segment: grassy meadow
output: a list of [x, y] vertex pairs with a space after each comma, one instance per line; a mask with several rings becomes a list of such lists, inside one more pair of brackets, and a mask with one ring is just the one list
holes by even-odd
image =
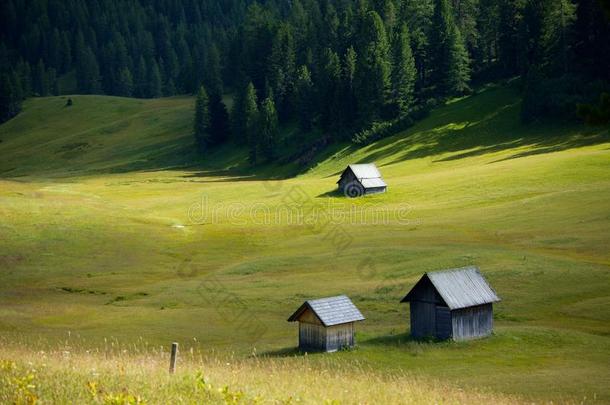
[[[519, 95], [509, 87], [490, 87], [475, 95], [451, 102], [403, 133], [362, 148], [340, 143], [324, 151], [309, 170], [291, 164], [262, 166], [253, 172], [245, 164], [246, 150], [225, 146], [205, 158], [195, 156], [190, 131], [194, 100], [183, 97], [143, 100], [96, 96], [73, 96], [74, 106], [67, 108], [64, 97], [28, 99], [21, 114], [0, 127], [0, 359], [0, 401], [14, 394], [15, 381], [36, 368], [35, 396], [50, 402], [65, 402], [69, 397], [92, 402], [105, 400], [88, 396], [88, 381], [101, 385], [106, 393], [126, 391], [151, 403], [186, 402], [188, 397], [220, 402], [227, 400], [217, 389], [227, 385], [252, 401], [259, 394], [263, 401], [374, 403], [380, 392], [387, 403], [610, 402], [610, 135], [607, 128], [561, 123], [519, 124]], [[495, 335], [487, 339], [460, 343], [411, 341], [408, 336], [408, 304], [398, 303], [425, 271], [477, 264], [503, 300], [495, 306]], [[347, 293], [368, 320], [357, 325], [357, 349], [329, 354], [296, 354], [297, 327], [285, 320], [306, 299]], [[347, 163], [376, 162], [389, 185], [387, 194], [348, 200], [333, 193], [338, 175]], [[167, 349], [172, 340], [181, 343], [183, 364], [174, 379], [167, 376]], [[201, 369], [215, 387], [208, 392], [196, 376]]]

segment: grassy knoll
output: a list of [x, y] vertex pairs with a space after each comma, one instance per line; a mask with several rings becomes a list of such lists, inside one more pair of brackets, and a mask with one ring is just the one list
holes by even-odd
[[[536, 124], [525, 127], [518, 124], [518, 97], [511, 88], [497, 87], [447, 105], [402, 134], [360, 149], [344, 144], [327, 149], [312, 168], [292, 179], [264, 180], [287, 177], [288, 167], [266, 166], [249, 175], [244, 172], [242, 151], [217, 150], [205, 165], [193, 166], [189, 134], [192, 99], [178, 98], [145, 101], [105, 97], [75, 97], [73, 110], [65, 111], [62, 98], [30, 99], [23, 114], [0, 128], [0, 269], [0, 335], [36, 345], [37, 340], [62, 342], [70, 331], [93, 349], [111, 337], [125, 343], [141, 341], [167, 346], [173, 339], [186, 344], [196, 338], [203, 350], [244, 358], [255, 348], [260, 358], [297, 368], [323, 367], [328, 358], [348, 369], [356, 360], [376, 379], [407, 372], [418, 378], [432, 378], [472, 390], [478, 388], [528, 399], [610, 401], [610, 257], [608, 253], [610, 217], [610, 139], [607, 128], [589, 128], [568, 124]], [[495, 308], [496, 335], [488, 339], [464, 343], [421, 343], [408, 340], [408, 306], [397, 303], [424, 271], [470, 264], [478, 264], [503, 299]], [[306, 298], [341, 293], [349, 294], [368, 319], [358, 326], [358, 349], [329, 355], [295, 356], [296, 328], [284, 320]], [[332, 194], [338, 173], [348, 162], [377, 162], [389, 185], [389, 193], [352, 201]], [[0, 358], [14, 360], [21, 355], [9, 350]]]

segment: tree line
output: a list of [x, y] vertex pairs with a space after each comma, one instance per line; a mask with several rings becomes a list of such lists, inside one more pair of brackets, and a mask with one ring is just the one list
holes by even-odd
[[[389, 128], [378, 123], [403, 124], [445, 98], [467, 94], [481, 82], [518, 77], [524, 94], [522, 119], [529, 122], [547, 116], [574, 116], [576, 103], [596, 99], [610, 80], [610, 28], [603, 10], [605, 0], [295, 0], [203, 0], [98, 0], [87, 2], [75, 0], [5, 0], [0, 7], [0, 52], [1, 120], [17, 114], [23, 97], [63, 93], [62, 85], [71, 77], [75, 92], [150, 98], [178, 94], [197, 94], [198, 106], [205, 106], [196, 136], [202, 150], [231, 138], [250, 147], [251, 161], [275, 158], [279, 141], [279, 124], [297, 123], [302, 132], [316, 131], [327, 141], [353, 138], [356, 133], [375, 135], [376, 128]], [[231, 92], [234, 97], [230, 115], [224, 103], [222, 95]]]

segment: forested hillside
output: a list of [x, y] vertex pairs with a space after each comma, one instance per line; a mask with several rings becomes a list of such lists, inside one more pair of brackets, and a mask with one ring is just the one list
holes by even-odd
[[[250, 145], [251, 161], [274, 160], [279, 137], [278, 124], [297, 123], [303, 133], [317, 132], [315, 141], [324, 144], [346, 138], [362, 143], [402, 130], [445, 98], [467, 94], [481, 82], [521, 76], [524, 99], [522, 117], [526, 122], [547, 116], [575, 118], [577, 102], [596, 102], [610, 79], [610, 32], [604, 0], [290, 0], [249, 1], [245, 0], [172, 1], [168, 0], [102, 0], [82, 2], [75, 0], [5, 0], [0, 6], [0, 122], [17, 114], [24, 97], [71, 93], [89, 93], [149, 98], [201, 92], [198, 137], [202, 150], [229, 138]], [[230, 126], [227, 110], [220, 95], [233, 92], [235, 99]], [[581, 115], [592, 121], [604, 121], [595, 116], [596, 106], [581, 108]]]

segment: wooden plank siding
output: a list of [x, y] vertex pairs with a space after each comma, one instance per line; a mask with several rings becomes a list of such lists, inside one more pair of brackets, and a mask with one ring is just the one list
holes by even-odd
[[454, 310], [451, 317], [452, 323], [452, 332], [454, 340], [465, 340], [488, 336], [492, 333], [493, 327], [493, 314], [492, 303], [483, 305]]
[[353, 347], [355, 343], [354, 336], [354, 322], [328, 327], [326, 331], [327, 335], [326, 342], [326, 351], [331, 351], [329, 352], [340, 350], [347, 347]]

